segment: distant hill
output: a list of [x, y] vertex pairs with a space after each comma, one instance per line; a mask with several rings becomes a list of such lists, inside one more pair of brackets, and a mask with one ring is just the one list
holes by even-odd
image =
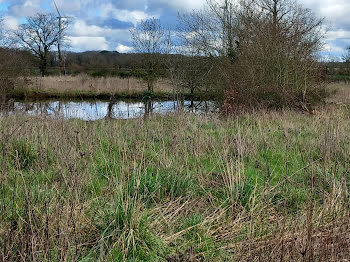
[[102, 51], [88, 51], [79, 53], [69, 52], [66, 59], [66, 66], [69, 67], [85, 69], [118, 68], [131, 68], [133, 63], [139, 60], [138, 55], [132, 54], [123, 54], [116, 51], [108, 51], [104, 50]]

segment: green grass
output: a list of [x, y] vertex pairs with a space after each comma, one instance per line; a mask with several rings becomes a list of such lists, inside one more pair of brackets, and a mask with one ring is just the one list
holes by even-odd
[[[252, 261], [259, 258], [278, 258], [283, 254], [287, 259], [303, 260], [303, 255], [290, 240], [303, 241], [310, 227], [315, 240], [327, 227], [333, 230], [326, 237], [336, 236], [338, 225], [348, 213], [350, 170], [350, 132], [348, 111], [328, 108], [313, 116], [290, 111], [250, 113], [240, 117], [227, 119], [189, 115], [176, 115], [153, 117], [145, 121], [140, 119], [87, 122], [79, 120], [54, 120], [14, 116], [0, 119], [0, 162], [2, 169], [0, 180], [0, 243], [2, 258], [6, 261], [24, 260], [29, 261], [183, 261]], [[329, 258], [320, 251], [328, 249], [315, 244], [313, 256], [317, 259]], [[290, 246], [290, 254], [282, 251], [280, 242], [274, 240], [283, 238]], [[338, 260], [347, 253], [340, 251], [336, 256]]]

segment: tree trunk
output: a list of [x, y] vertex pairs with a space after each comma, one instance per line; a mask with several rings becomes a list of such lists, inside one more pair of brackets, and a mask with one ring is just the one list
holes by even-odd
[[277, 38], [278, 26], [278, 4], [279, 0], [274, 0], [273, 5], [272, 16], [273, 14], [273, 37]]
[[190, 92], [192, 98], [194, 95], [195, 85], [192, 81], [190, 84]]
[[43, 77], [47, 75], [47, 63], [48, 51], [49, 50], [45, 49], [44, 53], [41, 58], [41, 64], [40, 68], [41, 72], [41, 76]]
[[152, 115], [153, 109], [153, 104], [152, 100], [148, 100], [144, 102], [145, 104], [145, 108], [144, 119], [147, 119], [148, 118], [151, 113]]
[[153, 80], [151, 79], [149, 79], [147, 84], [148, 90], [148, 91], [153, 93], [154, 88], [153, 87]]
[[107, 114], [105, 118], [108, 119], [112, 119], [113, 115], [113, 107], [115, 103], [116, 102], [112, 101], [112, 98], [108, 105], [107, 110]]
[[149, 72], [148, 87], [148, 91], [152, 92], [153, 94], [154, 75], [153, 64], [151, 61], [149, 64]]

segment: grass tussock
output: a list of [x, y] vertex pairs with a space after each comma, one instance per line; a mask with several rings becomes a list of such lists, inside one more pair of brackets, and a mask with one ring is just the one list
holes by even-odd
[[348, 111], [341, 109], [325, 109], [314, 115], [305, 115], [290, 111], [252, 113], [239, 117], [225, 120], [214, 117], [184, 115], [149, 118], [146, 122], [140, 119], [91, 122], [14, 117], [0, 119], [1, 148], [0, 205], [0, 260], [5, 261], [338, 261], [349, 258], [350, 248], [349, 230], [350, 136]]

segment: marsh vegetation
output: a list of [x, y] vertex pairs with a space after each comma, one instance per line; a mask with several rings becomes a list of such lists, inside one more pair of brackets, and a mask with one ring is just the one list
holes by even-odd
[[312, 116], [291, 111], [267, 112], [251, 112], [235, 118], [221, 119], [216, 116], [196, 116], [189, 113], [131, 120], [104, 120], [95, 122], [14, 116], [0, 119], [1, 147], [1, 183], [0, 188], [1, 208], [0, 235], [1, 257], [3, 261], [248, 261], [258, 260], [292, 261], [338, 261], [349, 257], [349, 204], [349, 116], [348, 109], [328, 106]]
[[[158, 19], [143, 21], [131, 31], [136, 54], [129, 55], [135, 60], [125, 63], [126, 56], [106, 51], [71, 55], [72, 60], [63, 61], [51, 48], [64, 43], [62, 28], [53, 25], [57, 17], [39, 14], [13, 32], [18, 45], [5, 45], [1, 48], [0, 79], [0, 261], [300, 261], [344, 261], [350, 258], [349, 218], [350, 144], [349, 85], [345, 83], [326, 84], [324, 73], [316, 57], [322, 46], [322, 20], [291, 0], [246, 0], [238, 2], [208, 0], [206, 8], [179, 16], [180, 27], [174, 40]], [[45, 24], [53, 38], [48, 45], [32, 37], [28, 26], [39, 27], [34, 37], [40, 37], [41, 25]], [[57, 62], [64, 63], [64, 75], [37, 76], [47, 75]], [[216, 114], [197, 114], [200, 106], [211, 108], [214, 103]], [[23, 44], [28, 37], [40, 45], [37, 50]], [[130, 104], [142, 117], [128, 117]], [[26, 60], [39, 67], [39, 72], [26, 67]], [[166, 112], [155, 112], [157, 103], [167, 108]], [[139, 98], [138, 102], [122, 101], [118, 98]], [[103, 101], [76, 101], [76, 99], [107, 99]], [[89, 119], [91, 108], [99, 114]], [[118, 119], [118, 114], [134, 119]], [[25, 49], [17, 48], [20, 42]]]

